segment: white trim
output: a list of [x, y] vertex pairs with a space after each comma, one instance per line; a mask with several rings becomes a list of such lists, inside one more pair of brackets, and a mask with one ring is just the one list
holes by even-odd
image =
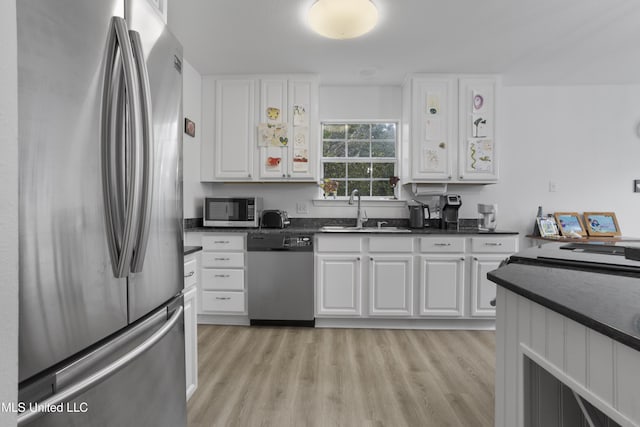
[[400, 319], [384, 319], [362, 318], [350, 319], [352, 318], [316, 318], [315, 325], [316, 328], [347, 328], [400, 329], [425, 330], [495, 330], [495, 320], [473, 319], [430, 319], [422, 318]]
[[248, 316], [244, 315], [216, 315], [198, 314], [197, 319], [197, 324], [220, 325], [230, 325], [249, 326], [250, 322]]

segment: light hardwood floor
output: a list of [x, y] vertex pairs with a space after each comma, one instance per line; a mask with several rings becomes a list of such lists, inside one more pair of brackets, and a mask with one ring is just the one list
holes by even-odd
[[494, 406], [495, 334], [491, 331], [437, 331], [293, 328], [271, 328], [198, 325], [199, 362], [199, 386], [188, 405], [189, 427], [228, 426], [394, 426], [494, 426]]

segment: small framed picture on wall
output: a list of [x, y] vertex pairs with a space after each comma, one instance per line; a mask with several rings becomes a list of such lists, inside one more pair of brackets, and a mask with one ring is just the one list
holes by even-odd
[[184, 128], [184, 132], [188, 135], [192, 137], [195, 137], [195, 130], [196, 126], [194, 122], [188, 118], [185, 117]]

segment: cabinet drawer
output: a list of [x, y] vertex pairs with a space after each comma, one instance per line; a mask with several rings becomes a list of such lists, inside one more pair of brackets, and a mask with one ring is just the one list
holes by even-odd
[[221, 312], [240, 313], [244, 313], [245, 309], [245, 296], [244, 292], [229, 292], [207, 291], [202, 291], [202, 310], [209, 312]]
[[202, 289], [207, 290], [237, 290], [241, 291], [244, 290], [244, 269], [202, 269]]
[[226, 235], [210, 234], [202, 236], [202, 245], [204, 251], [243, 251], [245, 247], [245, 237], [243, 234], [239, 235]]
[[387, 253], [406, 252], [413, 252], [413, 237], [369, 237], [369, 248], [370, 252], [383, 252]]
[[331, 237], [319, 236], [317, 240], [316, 248], [317, 252], [362, 252], [362, 239], [358, 236]]
[[471, 251], [475, 253], [512, 253], [517, 251], [517, 238], [511, 237], [473, 237], [471, 240]]
[[206, 268], [207, 267], [227, 267], [244, 268], [244, 253], [233, 253], [211, 252], [202, 252], [202, 266]]
[[420, 238], [420, 248], [421, 252], [451, 253], [465, 252], [465, 238], [457, 237], [445, 237], [447, 236], [437, 237], [432, 237]]
[[184, 287], [185, 289], [197, 284], [197, 280], [198, 276], [197, 271], [197, 262], [195, 258], [184, 263]]

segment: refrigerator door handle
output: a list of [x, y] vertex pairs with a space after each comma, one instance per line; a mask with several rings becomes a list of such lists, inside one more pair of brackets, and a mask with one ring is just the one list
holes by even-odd
[[[107, 44], [103, 91], [101, 125], [101, 162], [107, 238], [114, 276], [119, 278], [128, 276], [138, 226], [140, 205], [140, 194], [142, 190], [141, 175], [141, 141], [143, 134], [141, 127], [143, 120], [140, 103], [140, 84], [126, 21], [119, 17], [112, 17]], [[124, 133], [129, 140], [126, 149], [126, 165], [118, 164], [124, 160], [119, 151], [120, 147], [114, 147], [114, 138], [122, 137]], [[122, 91], [126, 97], [127, 104], [126, 108], [117, 108], [116, 115], [127, 114], [127, 118], [113, 117], [112, 108]], [[124, 88], [114, 85], [114, 71], [122, 74], [124, 82]], [[119, 185], [119, 171], [125, 171], [125, 185]], [[122, 205], [118, 200], [125, 199], [124, 214], [121, 213]], [[118, 194], [124, 190], [125, 194]]]
[[145, 62], [141, 39], [138, 32], [130, 30], [129, 32], [140, 85], [143, 126], [142, 153], [143, 151], [142, 173], [143, 177], [139, 223], [131, 266], [131, 271], [137, 273], [142, 271], [149, 237], [149, 231], [151, 219], [154, 173], [154, 139], [152, 113], [152, 104], [148, 70]]
[[35, 405], [29, 405], [30, 410], [22, 413], [18, 415], [17, 426], [23, 426], [45, 414], [43, 410], [68, 401], [76, 397], [91, 388], [104, 381], [130, 364], [165, 337], [169, 331], [173, 328], [180, 319], [183, 313], [183, 306], [179, 305], [164, 325], [143, 342], [132, 350], [105, 367], [54, 394], [45, 400]]

